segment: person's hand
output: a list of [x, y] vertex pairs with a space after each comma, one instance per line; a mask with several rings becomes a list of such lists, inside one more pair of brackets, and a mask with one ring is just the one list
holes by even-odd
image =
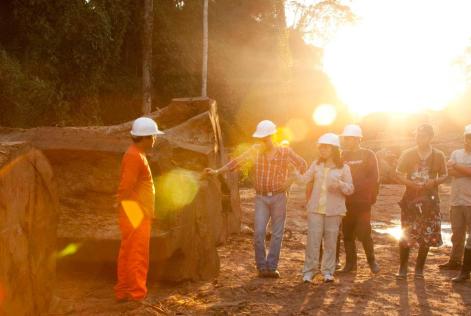
[[218, 175], [219, 172], [217, 172], [219, 171], [211, 168], [205, 168], [204, 172], [209, 175]]
[[450, 159], [450, 160], [447, 161], [447, 167], [449, 168], [453, 168], [456, 164], [456, 162], [455, 161]]

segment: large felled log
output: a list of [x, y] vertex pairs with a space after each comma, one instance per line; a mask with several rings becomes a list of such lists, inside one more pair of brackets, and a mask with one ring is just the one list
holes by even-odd
[[52, 170], [47, 160], [39, 151], [24, 143], [2, 143], [0, 147], [0, 291], [3, 297], [3, 305], [0, 299], [0, 315], [39, 315], [46, 312], [51, 299], [55, 272], [56, 231], [57, 225], [58, 205], [57, 194], [53, 179]]
[[[208, 166], [220, 165], [225, 160], [224, 151], [215, 102], [209, 99], [176, 99], [167, 107], [151, 114], [166, 133], [158, 142], [156, 148], [147, 156], [156, 181], [157, 199], [156, 207], [157, 217], [152, 231], [151, 250], [152, 271], [160, 279], [178, 280], [207, 278], [216, 275], [219, 269], [216, 245], [224, 241], [228, 235], [240, 229], [240, 213], [237, 182], [234, 178], [222, 179], [208, 179], [201, 175], [201, 171]], [[124, 152], [131, 143], [129, 136], [131, 121], [117, 126], [64, 128], [52, 127], [26, 130], [12, 129], [0, 129], [0, 141], [22, 140], [30, 142], [42, 150], [50, 161], [58, 182], [61, 212], [58, 233], [60, 247], [72, 244], [77, 251], [60, 261], [112, 262], [116, 260], [120, 239], [115, 202], [115, 195], [119, 179], [120, 161]], [[196, 187], [188, 202], [172, 209], [167, 209], [159, 195], [163, 190], [159, 180], [177, 170], [176, 187], [177, 191], [189, 181]]]

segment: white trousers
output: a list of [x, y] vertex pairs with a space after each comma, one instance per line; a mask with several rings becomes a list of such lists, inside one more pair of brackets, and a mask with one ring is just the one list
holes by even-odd
[[308, 213], [308, 232], [304, 267], [303, 271], [304, 277], [312, 278], [319, 270], [320, 247], [323, 240], [323, 254], [321, 268], [321, 272], [324, 276], [325, 274], [334, 275], [336, 264], [336, 252], [337, 240], [339, 232], [339, 228], [342, 220], [342, 216], [328, 216], [316, 213]]

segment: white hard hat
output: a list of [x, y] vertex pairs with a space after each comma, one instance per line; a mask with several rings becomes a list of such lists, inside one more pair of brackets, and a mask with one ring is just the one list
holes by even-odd
[[132, 136], [140, 137], [149, 136], [159, 135], [164, 134], [163, 132], [159, 130], [157, 125], [155, 121], [150, 118], [146, 117], [140, 117], [134, 121], [131, 132], [130, 132]]
[[471, 124], [467, 124], [469, 125], [466, 125], [464, 131], [464, 135], [468, 135], [471, 134]]
[[327, 133], [319, 137], [317, 144], [318, 142], [319, 146], [320, 144], [324, 144], [331, 145], [336, 147], [340, 147], [340, 143], [339, 136], [333, 133]]
[[267, 120], [262, 120], [257, 126], [256, 130], [252, 136], [255, 138], [264, 138], [268, 136], [276, 134], [277, 130], [277, 128], [275, 124], [271, 121]]
[[346, 126], [345, 127], [341, 136], [346, 137], [359, 137], [359, 138], [363, 137], [362, 130], [360, 126], [355, 124], [350, 124]]

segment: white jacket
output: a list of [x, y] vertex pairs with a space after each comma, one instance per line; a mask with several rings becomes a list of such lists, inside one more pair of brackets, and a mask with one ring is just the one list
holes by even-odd
[[[326, 178], [326, 203], [325, 212], [326, 216], [342, 216], [346, 214], [345, 196], [353, 194], [354, 190], [350, 168], [347, 164], [344, 164], [343, 168], [332, 168], [328, 170]], [[317, 164], [317, 161], [314, 161], [306, 172], [302, 176], [298, 172], [296, 175], [298, 181], [308, 183], [314, 180], [314, 184], [312, 192], [307, 205], [307, 211], [310, 212], [317, 213], [318, 211], [320, 197], [323, 183], [322, 182], [324, 174], [324, 163]], [[332, 189], [332, 185], [337, 187]]]

